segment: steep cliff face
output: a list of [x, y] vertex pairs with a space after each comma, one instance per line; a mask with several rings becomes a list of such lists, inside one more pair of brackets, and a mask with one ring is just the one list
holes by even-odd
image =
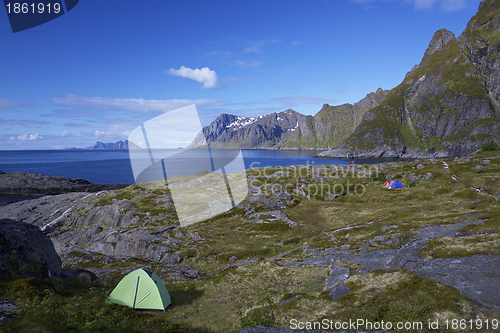
[[365, 112], [371, 108], [380, 104], [385, 98], [389, 91], [385, 91], [380, 88], [375, 92], [372, 92], [355, 104], [345, 104], [337, 106], [331, 106], [325, 103], [322, 108], [314, 117], [308, 116], [299, 123], [299, 128], [289, 140], [279, 143], [278, 147], [335, 147], [352, 133], [360, 122]]
[[385, 101], [365, 114], [362, 121], [353, 133], [334, 150], [320, 154], [325, 157], [414, 157], [433, 156], [444, 157], [461, 156], [479, 149], [484, 142], [492, 139], [499, 140], [500, 122], [498, 110], [500, 89], [498, 85], [500, 62], [499, 49], [500, 35], [498, 31], [500, 14], [500, 0], [484, 0], [481, 4], [477, 15], [472, 18], [463, 34], [458, 38], [445, 29], [437, 31], [431, 41], [420, 64], [407, 74], [403, 82], [388, 94]]
[[483, 78], [487, 92], [497, 111], [500, 107], [500, 6], [500, 1], [496, 0], [483, 0], [480, 5], [478, 13], [470, 20], [465, 31], [460, 35], [459, 40], [465, 47], [469, 58], [472, 62], [479, 70]]
[[346, 104], [338, 106], [323, 105], [322, 109], [314, 116], [305, 116], [291, 109], [278, 113], [270, 114], [254, 118], [222, 114], [218, 117], [208, 126], [204, 128], [187, 148], [197, 148], [207, 146], [207, 140], [212, 148], [221, 148], [292, 147], [334, 147], [351, 134], [362, 119], [363, 114], [369, 109], [380, 104], [385, 98], [388, 92], [379, 88], [377, 92], [368, 94], [364, 99], [354, 104]]

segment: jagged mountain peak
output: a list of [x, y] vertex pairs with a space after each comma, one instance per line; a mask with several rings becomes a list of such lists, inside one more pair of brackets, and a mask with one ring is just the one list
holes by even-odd
[[456, 38], [454, 34], [448, 30], [443, 28], [435, 32], [424, 55], [424, 59], [430, 56], [437, 51], [442, 50], [448, 43]]

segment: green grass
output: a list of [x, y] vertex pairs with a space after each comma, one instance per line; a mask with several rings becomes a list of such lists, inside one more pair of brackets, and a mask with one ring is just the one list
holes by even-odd
[[492, 234], [490, 235], [478, 235], [458, 238], [450, 237], [445, 237], [432, 240], [422, 249], [420, 251], [420, 256], [426, 259], [460, 257], [471, 256], [475, 254], [500, 254], [500, 234]]

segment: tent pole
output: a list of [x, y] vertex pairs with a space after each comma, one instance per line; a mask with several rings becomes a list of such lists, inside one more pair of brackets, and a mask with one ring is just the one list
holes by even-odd
[[135, 293], [133, 307], [135, 310], [136, 300], [138, 290], [139, 280], [140, 280], [140, 276], [138, 276], [136, 288]]

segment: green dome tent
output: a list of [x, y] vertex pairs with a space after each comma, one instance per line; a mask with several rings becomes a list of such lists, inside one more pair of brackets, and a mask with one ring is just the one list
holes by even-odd
[[134, 309], [153, 310], [165, 310], [171, 302], [171, 299], [167, 289], [159, 277], [153, 272], [143, 268], [139, 268], [126, 275], [118, 284], [109, 296], [107, 301], [109, 302], [128, 306]]

